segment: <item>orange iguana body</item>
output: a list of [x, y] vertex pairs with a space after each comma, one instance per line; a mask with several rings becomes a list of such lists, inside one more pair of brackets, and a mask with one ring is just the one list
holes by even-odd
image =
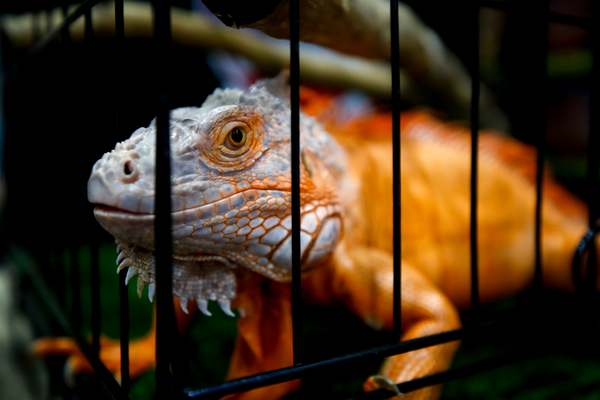
[[[327, 222], [339, 218], [344, 231], [324, 245], [314, 238], [303, 260], [303, 272], [302, 295], [306, 301], [319, 305], [344, 304], [366, 323], [377, 329], [392, 329], [392, 171], [391, 116], [379, 113], [338, 124], [327, 109], [332, 98], [307, 89], [302, 92], [303, 112], [317, 117], [345, 152], [342, 179], [334, 178], [316, 150], [303, 152], [301, 185], [303, 208], [303, 232], [321, 235]], [[470, 137], [467, 128], [443, 122], [424, 111], [408, 111], [401, 116], [402, 296], [402, 314], [403, 340], [454, 329], [460, 326], [458, 311], [470, 305], [469, 207], [470, 203]], [[503, 136], [482, 132], [480, 140], [479, 183], [479, 273], [481, 302], [488, 302], [519, 292], [532, 282], [534, 265], [535, 149]], [[230, 379], [292, 365], [290, 277], [270, 277], [260, 271], [236, 268], [237, 294], [230, 304], [244, 316], [238, 319], [238, 336], [228, 375]], [[573, 291], [569, 268], [573, 252], [586, 227], [586, 207], [547, 176], [544, 181], [542, 237], [544, 284], [563, 290]], [[385, 361], [381, 373], [396, 383], [448, 368], [459, 343], [454, 342], [391, 357]], [[276, 399], [297, 388], [300, 381], [293, 381], [230, 396], [237, 399]], [[337, 204], [332, 214], [320, 221], [319, 230], [305, 222], [310, 214], [307, 204], [315, 200]], [[440, 387], [431, 387], [406, 395], [407, 399], [436, 399]], [[266, 183], [259, 178], [252, 183], [254, 189], [263, 184], [289, 191], [289, 175], [281, 174], [278, 182]], [[154, 350], [148, 349], [142, 359], [132, 358], [133, 370], [138, 371], [152, 363]], [[154, 343], [153, 331], [142, 342], [132, 343], [132, 352]], [[43, 341], [38, 344], [38, 353], [52, 352], [57, 342]], [[117, 353], [103, 358], [111, 370], [118, 371]], [[135, 263], [139, 281], [152, 284], [153, 280], [141, 272], [145, 267]], [[125, 234], [112, 232], [109, 223], [99, 221], [122, 242]], [[364, 386], [368, 390], [376, 388], [375, 380], [369, 379]], [[116, 150], [135, 151], [125, 144]], [[177, 306], [179, 317], [186, 317]], [[114, 207], [118, 205], [94, 201]], [[289, 206], [282, 215], [289, 215]]]

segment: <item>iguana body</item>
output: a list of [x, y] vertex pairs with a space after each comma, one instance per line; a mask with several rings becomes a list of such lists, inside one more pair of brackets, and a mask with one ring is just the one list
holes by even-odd
[[[202, 107], [173, 110], [171, 133], [173, 183], [174, 293], [182, 298], [195, 299], [200, 309], [206, 311], [206, 300], [217, 300], [227, 314], [230, 304], [239, 310], [238, 336], [228, 379], [291, 365], [290, 265], [290, 113], [283, 82], [275, 80], [259, 83], [245, 92], [237, 90], [216, 91]], [[325, 127], [309, 116], [301, 117], [301, 173], [303, 298], [320, 305], [343, 303], [368, 324], [378, 329], [392, 329], [392, 176], [391, 123], [388, 115], [377, 115], [340, 125], [322, 110], [329, 99], [313, 94], [305, 96], [305, 112], [320, 115]], [[403, 340], [460, 327], [458, 311], [470, 303], [469, 243], [469, 137], [464, 128], [443, 123], [424, 112], [409, 112], [402, 114], [402, 314]], [[533, 279], [534, 207], [535, 191], [531, 176], [535, 172], [534, 151], [510, 139], [481, 135], [479, 204], [480, 284], [482, 301], [489, 301], [523, 290]], [[88, 188], [89, 200], [99, 205], [94, 213], [102, 226], [115, 236], [119, 245], [121, 268], [130, 267], [128, 279], [137, 273], [139, 293], [148, 284], [153, 292], [153, 198], [155, 129], [153, 125], [139, 130], [95, 164]], [[543, 243], [544, 281], [554, 287], [571, 290], [569, 264], [577, 241], [585, 229], [585, 207], [549, 179], [544, 180]], [[393, 357], [386, 361], [381, 373], [397, 382], [448, 368], [458, 343], [449, 343]], [[233, 396], [245, 399], [279, 398], [298, 386], [297, 380]], [[432, 399], [438, 397], [439, 387], [412, 392], [408, 398]], [[132, 344], [132, 351], [154, 343], [153, 332], [141, 342]], [[142, 352], [142, 365], [153, 359], [153, 351]], [[117, 370], [118, 356], [104, 357]], [[364, 385], [369, 390], [376, 386], [372, 379]]]

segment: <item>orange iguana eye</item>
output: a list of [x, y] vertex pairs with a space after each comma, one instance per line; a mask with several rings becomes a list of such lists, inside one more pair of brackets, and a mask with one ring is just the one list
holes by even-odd
[[227, 141], [231, 146], [234, 150], [241, 147], [245, 144], [247, 139], [247, 135], [245, 131], [243, 129], [237, 128], [233, 128], [227, 137]]

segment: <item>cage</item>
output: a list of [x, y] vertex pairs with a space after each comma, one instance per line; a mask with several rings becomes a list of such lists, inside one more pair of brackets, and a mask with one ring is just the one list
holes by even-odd
[[[99, 360], [100, 332], [122, 339], [122, 354], [127, 354], [128, 337], [141, 335], [150, 322], [152, 307], [130, 299], [136, 292], [124, 285], [125, 271], [117, 278], [102, 271], [113, 262], [112, 238], [94, 222], [85, 194], [85, 183], [94, 160], [156, 116], [163, 147], [168, 145], [168, 110], [181, 106], [199, 105], [219, 84], [217, 73], [206, 60], [205, 51], [170, 45], [169, 5], [159, 2], [154, 3], [154, 28], [137, 37], [126, 35], [122, 2], [115, 2], [113, 31], [93, 24], [92, 11], [101, 1], [87, 1], [81, 5], [34, 15], [30, 41], [37, 43], [26, 52], [8, 45], [3, 45], [5, 138], [4, 168], [8, 193], [4, 222], [4, 243], [12, 261], [26, 277], [19, 288], [26, 310], [33, 317], [38, 333], [45, 335], [67, 334], [76, 338], [97, 373], [96, 377], [79, 378], [75, 389], [64, 385], [62, 359], [49, 359], [52, 390], [65, 396], [135, 398], [140, 387], [149, 386], [160, 397], [212, 398], [301, 377], [304, 385], [289, 397], [327, 397], [387, 398], [391, 393], [383, 389], [360, 395], [362, 381], [384, 357], [455, 340], [463, 340], [464, 357], [450, 370], [397, 385], [403, 393], [537, 357], [539, 364], [528, 364], [530, 369], [546, 363], [548, 353], [558, 354], [557, 381], [566, 376], [561, 370], [589, 364], [588, 372], [577, 372], [576, 388], [534, 383], [552, 389], [547, 398], [566, 393], [595, 396], [598, 373], [597, 318], [593, 293], [594, 268], [582, 275], [580, 268], [573, 268], [581, 292], [578, 298], [543, 292], [540, 253], [541, 173], [537, 174], [538, 197], [536, 215], [536, 283], [525, 295], [492, 305], [479, 305], [477, 281], [477, 218], [471, 218], [471, 260], [464, 260], [472, 265], [472, 309], [462, 314], [464, 328], [399, 343], [400, 308], [396, 306], [394, 333], [373, 333], [341, 309], [333, 327], [324, 327], [331, 314], [300, 304], [300, 265], [293, 267], [294, 366], [220, 384], [230, 348], [193, 344], [192, 334], [179, 338], [174, 321], [172, 303], [159, 301], [171, 292], [169, 285], [157, 285], [158, 322], [157, 343], [157, 373], [143, 375], [136, 386], [129, 381], [125, 356], [119, 383]], [[572, 159], [551, 155], [556, 164], [587, 165], [587, 177], [573, 176], [568, 168], [563, 170], [570, 187], [590, 202], [589, 230], [575, 255], [574, 266], [584, 263], [596, 232], [598, 161], [594, 136], [594, 110], [591, 61], [597, 52], [597, 37], [587, 3], [581, 16], [560, 9], [562, 3], [533, 2], [523, 5], [488, 0], [449, 6], [436, 2], [410, 4], [416, 9], [434, 7], [460, 22], [451, 24], [434, 12], [421, 10], [424, 19], [449, 36], [444, 38], [465, 61], [476, 83], [483, 69], [512, 117], [514, 136], [538, 146], [538, 172], [552, 146], [570, 148]], [[585, 134], [567, 141], [558, 137], [545, 103], [550, 79], [564, 93], [574, 90], [589, 108], [590, 129], [578, 127]], [[290, 76], [292, 107], [292, 166], [299, 166], [299, 43], [297, 1], [290, 1]], [[487, 58], [479, 21], [482, 10], [503, 14], [506, 46]], [[480, 88], [473, 84], [470, 114], [473, 138], [471, 188], [472, 194], [471, 215], [477, 216], [477, 167]], [[566, 55], [548, 50], [549, 39], [547, 25], [573, 26], [583, 50]], [[233, 342], [236, 322], [217, 316], [213, 328], [199, 322], [191, 329], [200, 343], [221, 336]], [[157, 165], [157, 180], [163, 183], [157, 199], [157, 224], [169, 227], [169, 172]], [[158, 281], [170, 282], [170, 229], [160, 229], [166, 236], [157, 239]], [[392, 12], [391, 70], [399, 71], [401, 41], [396, 13]], [[401, 103], [399, 74], [392, 74], [394, 132], [399, 132]], [[486, 381], [475, 383], [472, 398], [492, 398]], [[494, 74], [488, 58], [503, 58], [507, 74]], [[455, 386], [446, 385], [444, 398], [468, 396]], [[508, 384], [498, 398], [515, 397], [516, 385]], [[299, 190], [295, 190], [293, 218], [299, 224]], [[395, 206], [395, 232], [400, 232], [399, 198]], [[357, 334], [341, 340], [340, 325]], [[188, 347], [205, 360], [194, 365]], [[548, 378], [516, 370], [534, 381]], [[84, 39], [71, 37], [78, 23]], [[401, 257], [398, 235], [394, 253], [396, 261]], [[299, 254], [300, 238], [293, 236], [295, 254]], [[395, 142], [394, 162], [399, 163], [399, 143]], [[583, 62], [569, 64], [568, 57], [581, 57]], [[396, 288], [401, 274], [399, 261], [396, 265]], [[390, 1], [392, 11], [398, 9], [397, 1]], [[509, 54], [515, 42], [521, 49]], [[587, 147], [586, 161], [580, 157]], [[341, 390], [338, 381], [348, 382]], [[401, 291], [395, 291], [396, 305]]]

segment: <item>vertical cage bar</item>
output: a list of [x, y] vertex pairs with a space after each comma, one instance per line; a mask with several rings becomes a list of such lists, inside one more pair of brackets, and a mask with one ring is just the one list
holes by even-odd
[[[70, 33], [69, 29], [70, 25], [66, 25], [61, 31], [61, 38], [64, 42], [65, 43], [70, 43], [71, 41]], [[66, 4], [62, 6], [63, 19], [67, 19], [68, 15], [68, 4], [67, 6]]]
[[93, 26], [92, 16], [92, 12], [91, 8], [86, 10], [84, 14], [84, 40], [87, 46], [90, 44], [94, 37]]
[[71, 296], [71, 312], [70, 319], [72, 323], [73, 329], [76, 334], [80, 334], [81, 328], [81, 319], [82, 315], [81, 302], [81, 295], [80, 286], [81, 282], [80, 275], [78, 253], [78, 246], [74, 244], [69, 246], [70, 264], [70, 274]]
[[[129, 393], [130, 387], [129, 354], [129, 307], [128, 288], [126, 283], [127, 269], [123, 269], [119, 274], [119, 318], [121, 365], [121, 387], [125, 393]], [[123, 81], [121, 68], [124, 54], [124, 0], [115, 0], [115, 45], [116, 51], [114, 88], [113, 89], [116, 94], [114, 101], [116, 109], [115, 116], [115, 134], [117, 141], [122, 138], [121, 132], [120, 119], [122, 108]]]
[[[170, 342], [172, 329], [172, 325], [176, 323], [172, 299], [172, 272], [171, 257], [172, 253], [170, 175], [169, 111], [167, 99], [168, 55], [171, 37], [170, 14], [170, 6], [166, 0], [154, 0], [154, 23], [156, 47], [156, 60], [157, 65], [156, 82], [158, 93], [158, 107], [156, 121], [156, 168], [155, 223], [154, 227], [155, 239], [155, 251], [156, 269], [155, 274], [156, 296], [156, 398], [166, 399], [171, 397], [171, 376], [170, 372], [171, 350]], [[151, 283], [147, 288], [151, 291]]]
[[[54, 267], [56, 275], [52, 282], [56, 284], [57, 291], [56, 292], [60, 303], [66, 311], [67, 307], [67, 286], [66, 284], [68, 278], [72, 286], [74, 280], [71, 272], [67, 278], [67, 270], [61, 259], [61, 255], [62, 251], [56, 251], [50, 250], [50, 257], [54, 256]], [[60, 32], [60, 36], [63, 44], [68, 46], [71, 42], [71, 36], [69, 32], [69, 27], [65, 26]], [[67, 19], [68, 9], [67, 5], [63, 5], [62, 10], [63, 18]], [[73, 330], [79, 333], [79, 327], [74, 324], [78, 321], [71, 320], [73, 323]]]
[[[588, 164], [587, 177], [589, 192], [588, 196], [589, 216], [589, 223], [590, 229], [594, 229], [597, 225], [596, 221], [599, 217], [599, 207], [598, 202], [600, 201], [599, 184], [600, 150], [598, 115], [600, 111], [600, 103], [599, 99], [600, 93], [600, 27], [598, 26], [600, 21], [600, 4], [596, 1], [593, 6], [593, 22], [591, 25], [591, 46], [593, 61], [592, 71], [590, 79], [590, 98], [589, 125], [590, 125], [588, 149]], [[597, 247], [594, 240], [591, 240], [587, 269], [586, 280], [588, 284], [586, 288], [589, 293], [594, 293], [596, 290], [597, 266]]]
[[536, 193], [535, 216], [535, 265], [534, 288], [541, 288], [543, 279], [542, 272], [542, 229], [543, 181], [544, 163], [546, 151], [546, 142], [545, 138], [546, 128], [546, 111], [547, 73], [548, 23], [548, 0], [540, 0], [536, 11], [537, 15], [534, 16], [536, 35], [540, 37], [536, 44], [538, 48], [534, 49], [536, 68], [536, 91], [539, 95], [538, 101], [534, 102], [535, 114], [539, 124], [536, 141], [537, 152], [536, 169]]
[[119, 274], [119, 296], [120, 304], [119, 302], [120, 312], [119, 318], [121, 365], [121, 386], [124, 392], [129, 394], [130, 386], [129, 355], [129, 306], [127, 286], [125, 282], [127, 274], [127, 269], [123, 269]]
[[40, 263], [43, 269], [48, 268], [49, 276], [47, 282], [50, 287], [54, 289], [54, 293], [60, 306], [63, 310], [67, 310], [67, 301], [68, 293], [66, 289], [66, 283], [68, 278], [66, 268], [62, 262], [60, 256], [61, 252], [50, 248], [47, 251], [48, 260], [43, 259]]
[[291, 118], [291, 161], [292, 183], [292, 282], [293, 359], [295, 364], [301, 363], [302, 347], [302, 316], [301, 295], [300, 232], [300, 132], [299, 125], [300, 121], [299, 64], [299, 0], [290, 0], [290, 74]]
[[478, 218], [477, 214], [478, 206], [478, 174], [479, 110], [480, 88], [479, 63], [479, 20], [480, 6], [479, 1], [475, 0], [472, 2], [471, 29], [472, 42], [471, 47], [472, 56], [470, 66], [472, 81], [471, 116], [471, 166], [470, 187], [471, 193], [470, 216], [470, 250], [471, 272], [471, 309], [476, 311], [479, 307], [479, 291], [478, 268]]
[[[42, 37], [43, 37], [43, 31], [41, 27], [41, 23], [40, 21], [41, 17], [42, 16], [33, 14], [32, 23], [32, 33], [33, 41], [36, 42]], [[43, 10], [42, 13], [46, 11], [47, 10]]]
[[98, 245], [95, 241], [90, 244], [90, 266], [91, 300], [91, 317], [92, 339], [92, 348], [95, 354], [98, 355], [100, 350], [101, 315], [100, 302], [100, 290], [99, 257]]
[[[98, 252], [98, 244], [94, 240], [90, 245], [90, 273], [91, 295], [91, 318], [92, 340], [92, 348], [95, 354], [99, 354], [100, 348], [101, 317], [100, 304], [100, 284]], [[92, 23], [92, 13], [91, 9], [87, 9], [84, 15], [85, 20], [84, 25], [84, 39], [88, 51], [91, 51], [89, 47], [94, 39], [94, 35]]]
[[399, 23], [398, 0], [390, 0], [391, 55], [392, 111], [393, 164], [393, 280], [394, 284], [393, 293], [393, 327], [396, 339], [401, 336], [401, 210], [400, 206], [401, 202], [400, 173], [401, 175], [400, 154], [400, 77], [399, 72], [400, 66], [399, 43]]
[[44, 35], [50, 32], [52, 28], [52, 15], [50, 10], [43, 10], [43, 12], [45, 23], [45, 28], [46, 28], [43, 33]]

